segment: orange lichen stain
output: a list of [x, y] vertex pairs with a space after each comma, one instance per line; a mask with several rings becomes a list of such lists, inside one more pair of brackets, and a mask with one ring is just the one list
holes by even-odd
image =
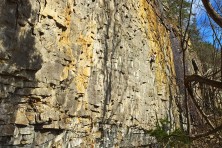
[[96, 138], [100, 138], [102, 134], [100, 131], [98, 131], [94, 133], [94, 135]]
[[155, 82], [157, 87], [157, 91], [161, 91], [164, 85], [168, 83], [168, 77], [166, 72], [167, 66], [167, 64], [170, 68], [169, 70], [171, 74], [171, 75], [175, 75], [173, 56], [170, 42], [169, 37], [169, 32], [167, 32], [166, 28], [161, 24], [157, 15], [155, 12], [154, 7], [153, 9], [150, 1], [150, 5], [146, 0], [140, 0], [140, 9], [138, 9], [138, 15], [142, 23], [141, 24], [141, 28], [143, 28], [143, 30], [147, 30], [147, 33], [146, 33], [148, 44], [150, 48], [150, 50], [147, 57], [148, 59], [153, 52], [157, 52], [157, 55], [155, 63], [156, 63], [155, 74]]
[[93, 53], [93, 41], [91, 37], [94, 34], [89, 33], [88, 35], [84, 36], [80, 34], [79, 37], [76, 42], [77, 42], [78, 46], [79, 44], [81, 48], [81, 55], [79, 56], [78, 65], [77, 74], [75, 78], [75, 82], [78, 93], [85, 93], [86, 90], [88, 85], [88, 80], [90, 75], [92, 63]]
[[148, 44], [152, 52], [155, 52], [153, 51], [160, 53], [160, 47], [158, 43], [161, 38], [158, 36], [160, 32], [157, 20], [158, 20], [156, 15], [151, 5], [149, 4], [148, 4], [146, 0], [140, 0], [140, 8], [138, 13], [141, 21], [142, 22], [142, 26], [140, 26], [146, 30], [147, 30], [147, 34], [146, 32], [147, 38], [149, 43]]
[[65, 121], [66, 124], [71, 124], [72, 122], [72, 118], [66, 118]]
[[31, 122], [35, 122], [35, 120], [36, 114], [31, 112], [26, 112], [26, 116], [30, 123]]
[[69, 71], [75, 71], [76, 59], [75, 59], [72, 51], [70, 38], [71, 34], [71, 13], [72, 8], [70, 7], [71, 5], [72, 4], [68, 3], [67, 7], [64, 11], [65, 15], [65, 20], [64, 24], [66, 29], [63, 32], [62, 30], [61, 36], [60, 36], [58, 45], [60, 46], [60, 50], [64, 50], [63, 51], [66, 55], [66, 56], [70, 57], [71, 60], [69, 64], [65, 66], [61, 75], [60, 78], [61, 81], [69, 77]]

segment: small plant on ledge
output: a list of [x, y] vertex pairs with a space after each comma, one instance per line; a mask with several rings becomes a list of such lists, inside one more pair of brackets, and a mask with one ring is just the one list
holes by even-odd
[[191, 143], [188, 135], [182, 130], [178, 128], [174, 130], [173, 131], [168, 128], [170, 123], [167, 119], [162, 119], [158, 122], [157, 120], [156, 127], [156, 128], [152, 130], [149, 130], [148, 132], [150, 135], [151, 136], [155, 137], [160, 147], [166, 148], [175, 147], [188, 147]]

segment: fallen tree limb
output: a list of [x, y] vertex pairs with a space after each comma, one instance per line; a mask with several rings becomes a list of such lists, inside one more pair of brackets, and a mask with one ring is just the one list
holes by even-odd
[[187, 88], [189, 85], [189, 83], [193, 82], [193, 81], [206, 84], [211, 86], [214, 87], [222, 89], [222, 82], [217, 81], [208, 79], [206, 78], [204, 78], [198, 75], [188, 75], [190, 76], [186, 76], [185, 79], [185, 84]]
[[208, 117], [209, 116], [205, 114], [205, 113], [198, 104], [198, 103], [195, 98], [193, 94], [192, 89], [188, 86], [186, 86], [189, 94], [190, 95], [193, 102], [199, 112], [203, 117], [208, 124], [209, 124], [212, 129], [215, 129], [215, 127], [211, 121]]
[[217, 127], [212, 130], [208, 131], [208, 132], [195, 135], [190, 136], [191, 141], [192, 140], [196, 140], [200, 138], [208, 136], [222, 130], [222, 125], [221, 125]]
[[211, 134], [217, 133], [217, 132], [222, 130], [222, 125], [215, 127], [214, 125], [208, 117], [201, 108], [195, 98], [193, 94], [193, 92], [190, 84], [194, 81], [195, 82], [203, 83], [211, 86], [214, 87], [222, 89], [222, 82], [217, 81], [204, 78], [198, 75], [190, 75], [185, 77], [185, 86], [188, 91], [189, 94], [193, 102], [198, 110], [205, 120], [210, 126], [213, 129], [207, 132], [195, 135], [190, 136], [191, 141], [192, 140], [196, 140], [200, 138], [205, 137]]

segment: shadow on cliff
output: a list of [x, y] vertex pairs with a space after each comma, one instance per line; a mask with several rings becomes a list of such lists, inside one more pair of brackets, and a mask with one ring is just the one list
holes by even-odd
[[[14, 133], [16, 127], [25, 127], [30, 123], [24, 123], [24, 120], [22, 120], [23, 114], [25, 117], [26, 108], [22, 114], [18, 114], [20, 106], [29, 106], [26, 104], [30, 102], [31, 90], [37, 86], [38, 82], [35, 81], [35, 74], [41, 67], [42, 59], [40, 54], [35, 47], [35, 39], [33, 34], [32, 29], [34, 25], [37, 20], [37, 12], [32, 11], [32, 6], [29, 0], [3, 0], [0, 5], [0, 17], [1, 15], [0, 24], [0, 66], [1, 64], [0, 73], [0, 93], [3, 92], [3, 95], [0, 95], [0, 119], [1, 123], [0, 128], [1, 133], [0, 136], [0, 145], [13, 145], [16, 139]], [[16, 116], [20, 118], [20, 120], [16, 119]], [[15, 143], [19, 145], [21, 143]]]
[[38, 15], [34, 16], [30, 13], [37, 13], [32, 11], [31, 5], [28, 0], [20, 0], [16, 1], [12, 0], [6, 0], [2, 7], [1, 12], [1, 16], [2, 22], [1, 20], [2, 27], [1, 34], [3, 39], [2, 41], [4, 47], [5, 53], [8, 57], [8, 62], [20, 70], [31, 70], [36, 71], [40, 69], [42, 61], [40, 53], [38, 52], [34, 46], [35, 44], [34, 36], [32, 33], [32, 28]]

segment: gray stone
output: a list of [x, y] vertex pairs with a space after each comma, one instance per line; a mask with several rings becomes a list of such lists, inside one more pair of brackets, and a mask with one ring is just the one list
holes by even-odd
[[13, 136], [14, 135], [15, 127], [11, 124], [7, 124], [9, 125], [1, 125], [0, 128], [0, 132], [1, 130], [0, 135], [1, 136]]
[[33, 133], [34, 131], [34, 126], [30, 127], [19, 128], [19, 133], [23, 135], [29, 135]]
[[[50, 0], [44, 1], [22, 0], [18, 1], [12, 0], [4, 0], [0, 5], [0, 116], [0, 145], [18, 145], [24, 147], [105, 147], [137, 147], [156, 142], [144, 131], [154, 128], [157, 120], [156, 116], [161, 119], [168, 117], [169, 96], [174, 95], [177, 91], [169, 93], [169, 86], [176, 87], [170, 80], [174, 73], [174, 64], [170, 61], [172, 57], [170, 33], [163, 23], [156, 15], [160, 8], [154, 2], [140, 1], [114, 0], [108, 1], [68, 0]], [[158, 52], [157, 57], [152, 69], [149, 61], [152, 52]], [[167, 51], [158, 46], [166, 42]]]

